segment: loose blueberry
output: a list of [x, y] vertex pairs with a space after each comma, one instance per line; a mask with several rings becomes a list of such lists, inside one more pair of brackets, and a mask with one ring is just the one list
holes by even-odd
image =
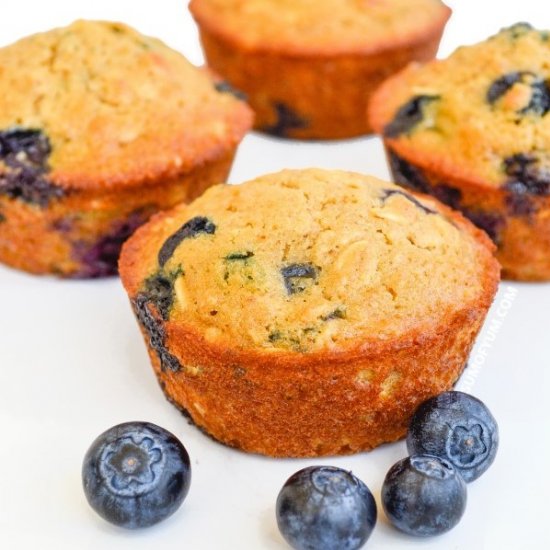
[[414, 97], [398, 109], [393, 119], [384, 129], [384, 136], [390, 138], [394, 138], [403, 134], [407, 134], [417, 126], [424, 118], [424, 110], [426, 106], [435, 101], [440, 99], [440, 96], [432, 95], [419, 95]]
[[383, 483], [381, 497], [384, 510], [390, 522], [399, 530], [410, 535], [421, 537], [429, 537], [445, 533], [458, 524], [465, 510], [467, 499], [466, 484], [460, 475], [450, 463], [437, 457], [416, 455], [397, 462], [389, 471]]
[[206, 217], [198, 216], [186, 222], [172, 235], [164, 242], [158, 254], [158, 263], [162, 268], [171, 257], [176, 249], [183, 240], [190, 238], [194, 238], [202, 234], [214, 234], [216, 230], [216, 225]]
[[407, 438], [407, 447], [410, 454], [425, 454], [437, 456], [450, 462], [467, 482], [475, 480], [487, 470], [494, 460], [498, 447], [498, 427], [495, 420], [485, 405], [473, 396], [457, 391], [449, 391], [441, 394], [424, 402], [415, 413], [411, 421]]
[[276, 505], [277, 522], [281, 533], [290, 546], [297, 550], [352, 550], [360, 548], [367, 540], [373, 531], [377, 517], [376, 503], [368, 487], [351, 473], [336, 467], [319, 466], [302, 469], [288, 479], [279, 494]]
[[308, 121], [300, 116], [284, 103], [279, 102], [274, 104], [274, 108], [277, 116], [275, 124], [263, 128], [263, 131], [269, 134], [280, 137], [287, 137], [292, 130], [307, 128], [309, 124]]
[[281, 273], [283, 277], [285, 286], [288, 294], [290, 295], [303, 292], [318, 276], [318, 268], [310, 264], [302, 263], [304, 264], [291, 264], [281, 269]]
[[92, 508], [104, 519], [116, 525], [131, 529], [151, 526], [165, 519], [177, 510], [187, 495], [191, 479], [191, 468], [188, 453], [179, 440], [167, 430], [148, 422], [129, 422], [112, 427], [100, 435], [92, 444], [85, 456], [82, 469], [82, 478], [85, 495]]

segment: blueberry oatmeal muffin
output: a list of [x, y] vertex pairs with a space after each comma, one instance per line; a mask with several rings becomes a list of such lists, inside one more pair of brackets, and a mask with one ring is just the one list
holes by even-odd
[[314, 170], [284, 171], [236, 186], [214, 186], [194, 202], [155, 216], [124, 244], [119, 269], [145, 339], [156, 375], [169, 400], [191, 417], [196, 424], [219, 441], [244, 450], [274, 456], [312, 456], [354, 453], [404, 436], [410, 416], [422, 400], [452, 387], [465, 365], [466, 358], [495, 293], [500, 272], [488, 237], [463, 217], [432, 198], [404, 191], [395, 185], [351, 172]]
[[191, 0], [190, 9], [198, 24], [205, 54], [209, 64], [235, 87], [245, 92], [256, 114], [255, 128], [277, 136], [308, 139], [344, 138], [369, 133], [370, 127], [365, 120], [364, 113], [371, 93], [385, 78], [406, 66], [411, 60], [427, 60], [434, 57], [451, 10], [438, 0]]
[[115, 273], [121, 243], [153, 213], [198, 196], [207, 186], [225, 181], [238, 143], [253, 122], [250, 109], [217, 83], [207, 72], [195, 68], [182, 56], [157, 40], [143, 36], [121, 23], [79, 21], [67, 27], [28, 37], [0, 50], [0, 254], [0, 262], [34, 273], [53, 273], [68, 277], [98, 277]]
[[488, 233], [498, 247], [497, 255], [505, 277], [520, 280], [550, 280], [550, 33], [538, 31], [526, 24], [518, 24], [477, 45], [460, 48], [446, 60], [410, 67], [384, 84], [376, 94], [371, 104], [370, 119], [375, 130], [382, 134], [395, 180], [406, 187], [431, 194], [455, 208]]

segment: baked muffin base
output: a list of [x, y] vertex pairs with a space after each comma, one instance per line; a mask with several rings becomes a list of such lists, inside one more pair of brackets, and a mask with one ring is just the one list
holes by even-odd
[[[128, 292], [158, 380], [169, 401], [187, 414], [197, 426], [220, 442], [242, 450], [277, 457], [301, 457], [349, 454], [371, 449], [404, 436], [411, 416], [421, 402], [432, 396], [453, 387], [465, 366], [468, 355], [496, 291], [500, 267], [489, 252], [493, 247], [486, 235], [449, 208], [441, 206], [438, 210], [462, 231], [475, 235], [480, 247], [488, 249], [479, 255], [481, 277], [478, 297], [460, 305], [454, 312], [434, 321], [428, 330], [414, 329], [390, 341], [367, 338], [345, 349], [301, 353], [279, 350], [239, 349], [208, 341], [203, 335], [164, 316], [143, 292], [142, 258], [148, 248], [148, 228], [141, 229], [125, 244], [120, 264], [122, 280]], [[164, 279], [159, 287], [164, 293], [170, 283], [165, 272], [159, 273]]]
[[55, 274], [62, 277], [81, 278], [103, 277], [116, 274], [119, 253], [124, 241], [156, 211], [168, 208], [180, 202], [191, 201], [212, 185], [226, 181], [235, 155], [235, 149], [222, 157], [208, 162], [177, 178], [135, 186], [116, 191], [110, 191], [103, 188], [99, 191], [75, 190], [64, 191], [61, 198], [53, 200], [45, 207], [29, 204], [20, 200], [0, 195], [0, 263], [35, 274]]
[[469, 181], [463, 178], [444, 175], [434, 169], [422, 167], [394, 151], [386, 141], [385, 146], [389, 165], [395, 182], [409, 189], [430, 194], [455, 209], [459, 210], [475, 224], [486, 232], [497, 246], [496, 256], [502, 267], [502, 278], [523, 281], [550, 281], [550, 197], [522, 193], [516, 194], [501, 188]]
[[317, 56], [279, 55], [273, 52], [243, 51], [230, 42], [202, 27], [200, 31], [201, 42], [209, 65], [233, 86], [247, 95], [248, 102], [255, 112], [255, 129], [280, 137], [304, 139], [336, 139], [356, 136], [371, 133], [372, 129], [366, 120], [364, 114], [371, 96], [378, 85], [388, 77], [413, 61], [424, 61], [434, 58], [443, 32], [444, 23], [419, 40], [405, 47], [391, 48], [372, 54], [321, 55]]
[[[160, 385], [168, 400], [205, 433], [221, 443], [245, 451], [276, 457], [309, 457], [351, 454], [372, 449], [382, 444], [400, 439], [406, 434], [410, 418], [416, 409], [424, 400], [452, 388], [462, 372], [474, 341], [485, 316], [485, 310], [464, 312], [450, 323], [447, 331], [438, 334], [413, 336], [409, 342], [374, 354], [365, 353], [359, 357], [319, 358], [299, 363], [289, 358], [270, 365], [266, 373], [265, 358], [241, 355], [217, 360], [214, 353], [208, 359], [208, 374], [189, 365], [195, 365], [199, 346], [208, 345], [197, 340], [191, 345], [178, 346], [176, 330], [168, 330], [170, 351], [182, 362], [182, 372], [162, 372], [157, 353], [149, 347], [149, 354]], [[242, 410], [249, 411], [248, 422], [242, 422]], [[357, 377], [356, 372], [365, 372], [364, 377]]]

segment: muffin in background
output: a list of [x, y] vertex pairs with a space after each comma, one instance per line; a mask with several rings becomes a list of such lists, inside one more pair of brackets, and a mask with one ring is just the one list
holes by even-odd
[[529, 24], [519, 23], [480, 43], [460, 48], [447, 59], [409, 67], [382, 85], [372, 100], [369, 117], [373, 128], [382, 135], [395, 181], [408, 188], [431, 194], [461, 212], [489, 235], [497, 246], [497, 256], [506, 278], [529, 281], [550, 281], [550, 32], [534, 30]]
[[245, 93], [256, 114], [255, 129], [277, 136], [306, 139], [324, 139], [345, 138], [369, 133], [371, 129], [364, 116], [370, 95], [383, 80], [415, 60], [423, 61], [435, 57], [442, 33], [451, 12], [440, 0], [191, 0], [189, 7], [199, 26], [202, 45], [209, 65], [235, 87]]
[[194, 67], [180, 54], [155, 39], [147, 37], [120, 23], [93, 21], [78, 21], [69, 26], [30, 36], [0, 50], [0, 262], [37, 274], [55, 274], [65, 277], [100, 277], [116, 273], [118, 255], [123, 241], [154, 212], [197, 197], [208, 186], [225, 181], [238, 144], [252, 123], [252, 113], [245, 104], [223, 89], [208, 72]]
[[243, 450], [274, 456], [317, 456], [355, 453], [404, 436], [412, 412], [426, 399], [452, 387], [462, 372], [470, 350], [496, 291], [500, 271], [489, 239], [469, 221], [430, 197], [409, 193], [392, 184], [354, 173], [312, 169], [277, 173], [235, 186], [214, 186], [196, 201], [156, 215], [124, 244], [119, 269], [149, 351], [153, 368], [168, 399], [215, 439]]

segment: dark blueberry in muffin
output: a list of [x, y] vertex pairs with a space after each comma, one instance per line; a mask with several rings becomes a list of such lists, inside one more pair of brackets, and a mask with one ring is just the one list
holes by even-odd
[[489, 237], [497, 244], [500, 242], [500, 234], [506, 225], [506, 221], [504, 217], [498, 213], [484, 210], [465, 207], [461, 207], [461, 210], [464, 216], [468, 218], [472, 223], [486, 232]]
[[287, 292], [290, 295], [302, 292], [308, 288], [313, 281], [318, 277], [318, 268], [311, 264], [307, 263], [303, 263], [301, 264], [291, 264], [282, 268], [281, 272]]
[[42, 131], [35, 129], [14, 128], [0, 132], [0, 159], [5, 164], [6, 168], [0, 175], [0, 193], [14, 199], [18, 199], [24, 202], [42, 207], [47, 206], [51, 200], [61, 198], [64, 194], [63, 189], [50, 182], [44, 175], [48, 170], [47, 160], [51, 152], [50, 140]]
[[531, 85], [531, 98], [528, 105], [519, 112], [522, 114], [530, 113], [539, 116], [545, 116], [550, 110], [550, 89], [548, 81], [537, 79]]
[[35, 129], [12, 128], [12, 129], [0, 132], [0, 158], [9, 165], [12, 163], [20, 163], [33, 164], [45, 168], [47, 164], [47, 160], [51, 152], [51, 148], [49, 140], [41, 130]]
[[413, 130], [424, 118], [424, 110], [427, 105], [439, 99], [439, 96], [431, 95], [419, 95], [414, 97], [409, 101], [399, 108], [394, 118], [384, 129], [384, 136], [390, 138], [398, 137], [402, 134], [406, 134]]
[[47, 180], [43, 175], [42, 171], [24, 165], [16, 167], [9, 167], [6, 172], [0, 174], [0, 193], [12, 199], [18, 199], [26, 203], [35, 205], [41, 207], [45, 207], [53, 200], [63, 197], [65, 193], [63, 189]]
[[307, 128], [309, 124], [308, 121], [300, 116], [286, 105], [283, 103], [279, 102], [274, 104], [274, 109], [276, 113], [276, 123], [270, 126], [263, 127], [263, 131], [269, 134], [280, 137], [287, 137], [290, 130]]
[[534, 73], [527, 71], [521, 71], [517, 72], [512, 72], [505, 75], [494, 81], [487, 92], [487, 101], [492, 105], [505, 94], [513, 86], [517, 83], [522, 83], [528, 85], [531, 89], [531, 97], [528, 104], [517, 112], [520, 114], [532, 114], [540, 116], [544, 116], [550, 109], [550, 89], [546, 81], [538, 77]]
[[245, 261], [250, 258], [254, 256], [254, 253], [251, 251], [247, 251], [243, 252], [237, 252], [229, 254], [223, 258], [227, 261]]
[[300, 470], [288, 479], [279, 493], [276, 505], [276, 516], [278, 525], [282, 535], [292, 548], [299, 550], [354, 550], [363, 546], [373, 531], [377, 518], [377, 507], [372, 494], [366, 485], [350, 472], [335, 467], [323, 466], [314, 466]]
[[394, 189], [387, 189], [389, 190], [384, 190], [383, 201], [384, 202], [389, 198], [393, 196], [398, 195], [402, 196], [408, 200], [418, 208], [427, 214], [436, 214], [436, 212], [429, 208], [424, 205], [414, 197], [406, 192]]
[[510, 192], [517, 195], [527, 194], [543, 196], [550, 195], [550, 170], [541, 169], [539, 165], [539, 161], [535, 156], [527, 154], [519, 153], [504, 159], [503, 164], [505, 173], [510, 176], [510, 180], [504, 184], [504, 188]]
[[184, 446], [175, 436], [163, 428], [147, 422], [128, 422], [111, 428], [99, 436], [92, 444], [85, 456], [82, 469], [83, 488], [88, 502], [97, 513], [106, 520], [116, 525], [131, 529], [151, 526], [163, 520], [175, 512], [183, 502], [188, 492], [191, 479], [191, 469], [189, 456]]
[[146, 279], [143, 290], [139, 292], [133, 301], [134, 309], [139, 322], [148, 335], [152, 347], [158, 355], [162, 370], [169, 370], [176, 372], [182, 369], [178, 359], [168, 351], [165, 345], [166, 334], [162, 322], [155, 315], [159, 315], [164, 321], [168, 320], [174, 297], [174, 282], [177, 277], [184, 274], [180, 268], [168, 274], [160, 271]]
[[390, 469], [383, 483], [381, 497], [384, 510], [389, 520], [394, 527], [407, 534], [420, 537], [428, 537], [443, 534], [458, 524], [466, 508], [467, 492], [466, 484], [455, 468], [447, 461], [435, 456], [414, 455], [398, 462]]
[[488, 103], [493, 104], [499, 99], [516, 83], [520, 81], [523, 75], [532, 73], [518, 72], [511, 72], [495, 80], [491, 85], [488, 90], [486, 98]]
[[145, 222], [148, 216], [141, 212], [135, 212], [129, 216], [126, 220], [116, 223], [108, 234], [105, 235], [96, 242], [92, 244], [83, 242], [78, 242], [73, 245], [74, 257], [84, 266], [73, 276], [77, 278], [81, 277], [90, 278], [104, 277], [118, 274], [118, 260], [121, 248], [123, 244], [134, 232], [137, 228]]
[[456, 391], [449, 391], [441, 394], [423, 403], [413, 415], [407, 437], [407, 447], [410, 454], [427, 454], [440, 457], [450, 462], [467, 482], [475, 480], [485, 472], [493, 462], [497, 452], [499, 440], [498, 427], [494, 418], [488, 409], [481, 401], [470, 395]]
[[202, 234], [214, 234], [216, 230], [216, 225], [206, 217], [198, 216], [188, 221], [184, 224], [172, 235], [165, 241], [160, 250], [158, 256], [158, 262], [161, 267], [163, 267], [173, 254], [175, 250], [183, 240], [190, 238], [194, 238]]
[[391, 171], [395, 182], [398, 184], [416, 191], [428, 194], [433, 190], [421, 170], [410, 163], [392, 151], [388, 149], [388, 158]]
[[228, 93], [232, 95], [237, 99], [243, 101], [247, 101], [247, 95], [243, 92], [232, 86], [229, 82], [225, 81], [219, 81], [214, 84], [216, 91], [223, 93]]
[[321, 318], [324, 322], [329, 321], [339, 319], [346, 319], [346, 309], [343, 307], [338, 307], [331, 312], [326, 315], [322, 316]]

